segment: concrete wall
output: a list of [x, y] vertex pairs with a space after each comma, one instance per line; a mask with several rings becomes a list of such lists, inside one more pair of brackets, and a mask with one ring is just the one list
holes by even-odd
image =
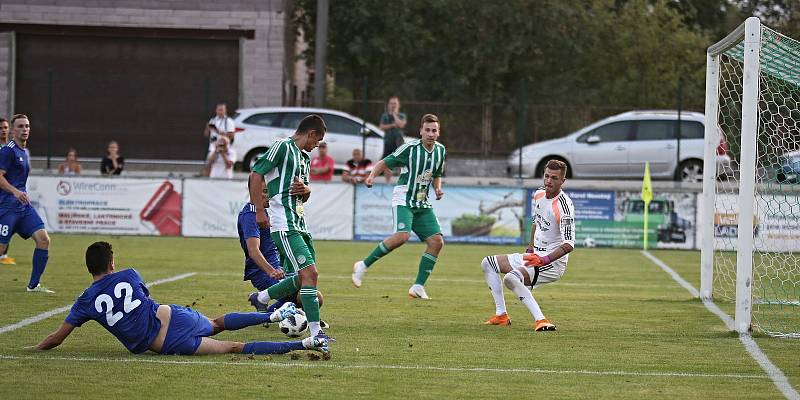
[[[19, 23], [88, 26], [179, 28], [188, 29], [255, 30], [255, 39], [242, 41], [240, 107], [275, 106], [282, 104], [283, 83], [285, 58], [284, 35], [287, 21], [283, 0], [107, 0], [2, 0], [0, 7], [0, 23]], [[0, 115], [8, 115], [12, 113], [9, 102], [12, 85], [9, 75], [11, 59], [11, 33], [0, 33]]]

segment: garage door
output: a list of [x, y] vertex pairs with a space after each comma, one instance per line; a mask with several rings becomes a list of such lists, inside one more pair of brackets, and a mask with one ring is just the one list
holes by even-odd
[[[181, 160], [203, 159], [208, 142], [202, 138], [202, 130], [210, 117], [217, 102], [227, 102], [229, 110], [236, 110], [238, 95], [239, 56], [239, 40], [81, 36], [34, 34], [17, 34], [15, 112], [27, 113], [33, 121], [29, 146], [33, 156], [46, 156], [49, 143], [53, 155], [59, 158], [74, 146], [82, 157], [102, 157], [108, 140], [118, 140], [124, 157]], [[46, 127], [49, 108], [52, 127], [50, 139]]]

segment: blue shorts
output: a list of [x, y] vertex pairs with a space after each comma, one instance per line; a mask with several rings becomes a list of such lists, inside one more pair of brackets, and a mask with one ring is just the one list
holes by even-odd
[[26, 205], [21, 209], [12, 209], [0, 210], [0, 244], [8, 244], [15, 232], [24, 239], [28, 239], [37, 231], [46, 227], [34, 208], [30, 205]]
[[[265, 290], [269, 287], [279, 282], [280, 280], [272, 278], [263, 271], [255, 264], [249, 264], [253, 261], [250, 261], [245, 264], [244, 279], [245, 281], [249, 280], [256, 289], [260, 291]], [[281, 268], [280, 256], [273, 244], [272, 250], [265, 253], [262, 253], [268, 263], [274, 267]], [[268, 237], [267, 239], [271, 241]]]
[[170, 355], [193, 355], [200, 345], [203, 337], [207, 337], [213, 334], [213, 328], [209, 320], [202, 314], [192, 309], [172, 304], [174, 305], [170, 305], [171, 311], [171, 318], [165, 339], [161, 350], [161, 354]]

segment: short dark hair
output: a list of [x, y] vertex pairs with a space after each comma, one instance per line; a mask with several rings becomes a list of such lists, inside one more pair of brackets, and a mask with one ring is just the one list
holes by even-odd
[[316, 130], [318, 135], [325, 133], [327, 129], [326, 125], [324, 121], [320, 115], [312, 114], [305, 117], [300, 123], [297, 129], [297, 132], [302, 133], [307, 133], [312, 130]]
[[425, 124], [426, 123], [431, 123], [435, 122], [436, 123], [440, 123], [439, 119], [436, 115], [432, 114], [426, 114], [422, 117], [421, 121], [421, 125]]
[[0, 117], [0, 122], [8, 122], [8, 120], [6, 118]]
[[103, 241], [92, 243], [86, 250], [86, 265], [89, 272], [94, 276], [100, 275], [106, 272], [113, 257], [113, 252], [111, 244]]
[[12, 116], [11, 121], [10, 121], [12, 126], [17, 119], [29, 119], [27, 115], [23, 114], [16, 114]]
[[547, 169], [563, 171], [562, 173], [565, 178], [567, 174], [568, 167], [566, 163], [560, 160], [554, 159], [550, 159], [547, 163], [545, 168]]

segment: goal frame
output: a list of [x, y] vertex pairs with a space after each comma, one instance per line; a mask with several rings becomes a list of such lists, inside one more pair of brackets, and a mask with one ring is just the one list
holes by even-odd
[[703, 188], [699, 231], [704, 232], [701, 241], [701, 299], [713, 300], [714, 224], [716, 193], [716, 148], [720, 140], [720, 133], [718, 129], [719, 97], [719, 55], [744, 41], [744, 54], [742, 96], [741, 147], [738, 202], [739, 206], [736, 260], [736, 291], [734, 327], [738, 333], [749, 333], [752, 325], [752, 297], [754, 236], [753, 231], [755, 208], [755, 192], [758, 122], [758, 107], [761, 40], [761, 21], [756, 17], [750, 17], [722, 40], [707, 49], [704, 165]]

